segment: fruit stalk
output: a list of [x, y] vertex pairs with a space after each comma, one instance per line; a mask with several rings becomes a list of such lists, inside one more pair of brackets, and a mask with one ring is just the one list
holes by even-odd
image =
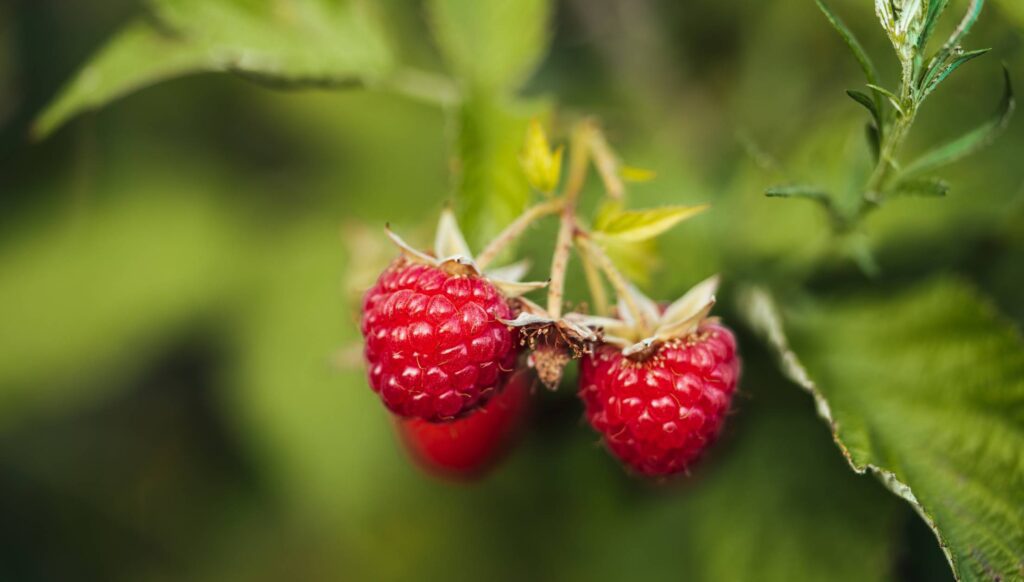
[[563, 207], [563, 199], [558, 198], [530, 207], [510, 224], [477, 256], [476, 261], [478, 269], [483, 270], [513, 241], [519, 237], [528, 227], [541, 218], [560, 211]]
[[579, 123], [574, 130], [571, 138], [570, 147], [569, 173], [563, 196], [559, 230], [552, 260], [549, 290], [547, 302], [547, 310], [551, 317], [556, 320], [561, 317], [566, 274], [572, 242], [577, 228], [576, 214], [576, 202], [585, 182], [590, 146], [594, 132], [593, 122], [586, 120]]

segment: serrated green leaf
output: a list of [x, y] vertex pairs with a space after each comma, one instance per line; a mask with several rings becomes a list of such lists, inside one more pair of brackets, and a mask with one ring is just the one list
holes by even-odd
[[435, 37], [445, 58], [458, 77], [479, 89], [501, 92], [516, 89], [535, 68], [545, 53], [550, 39], [549, 23], [551, 8], [548, 0], [491, 0], [484, 2], [476, 0], [432, 0], [429, 4], [431, 22]]
[[783, 320], [768, 293], [757, 290], [746, 295], [744, 313], [778, 352], [785, 373], [815, 397], [820, 415], [829, 423], [839, 447], [855, 471], [875, 473], [889, 489], [913, 505], [936, 534], [957, 577], [962, 580], [1018, 579], [1024, 559], [1024, 444], [1024, 343], [1018, 331], [1001, 319], [971, 287], [957, 280], [938, 279], [901, 293], [789, 307]]
[[914, 177], [959, 160], [975, 152], [991, 143], [1007, 126], [1015, 108], [1015, 102], [1011, 79], [1008, 70], [1004, 68], [1004, 94], [996, 113], [992, 119], [960, 137], [926, 153], [911, 163], [905, 166], [901, 175], [904, 179]]
[[933, 197], [943, 197], [947, 195], [950, 189], [949, 184], [944, 180], [937, 178], [923, 178], [903, 181], [897, 184], [890, 194], [893, 196], [910, 196]]
[[156, 0], [151, 4], [161, 23], [141, 22], [133, 24], [117, 35], [91, 59], [38, 118], [33, 128], [34, 135], [40, 139], [51, 133], [70, 118], [84, 111], [97, 108], [146, 86], [186, 75], [207, 72], [233, 72], [259, 81], [290, 86], [314, 85], [343, 86], [376, 80], [386, 74], [392, 66], [391, 54], [379, 25], [362, 3], [331, 2], [327, 0], [299, 0], [288, 4], [290, 10], [280, 10], [278, 4], [269, 0]]
[[922, 80], [920, 86], [918, 93], [918, 102], [922, 101], [944, 80], [955, 70], [967, 62], [985, 54], [992, 50], [987, 48], [962, 53], [947, 63], [936, 63], [926, 74]]
[[685, 206], [670, 206], [641, 210], [625, 210], [617, 203], [608, 203], [601, 210], [595, 220], [594, 235], [601, 239], [613, 239], [624, 242], [639, 242], [653, 239], [683, 221], [708, 209], [709, 205]]
[[217, 59], [204, 47], [190, 43], [178, 37], [161, 32], [149, 23], [142, 22], [129, 25], [104, 46], [46, 108], [36, 120], [32, 128], [33, 136], [38, 139], [46, 137], [71, 118], [83, 112], [100, 108], [110, 102], [145, 87], [170, 79], [197, 72], [215, 70], [220, 67]]

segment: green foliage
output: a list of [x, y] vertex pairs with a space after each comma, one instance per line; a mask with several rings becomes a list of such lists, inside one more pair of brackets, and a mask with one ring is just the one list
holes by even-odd
[[546, 53], [549, 37], [549, 21], [551, 8], [548, 0], [494, 0], [483, 2], [472, 0], [431, 0], [429, 4], [431, 21], [436, 40], [456, 76], [475, 89], [491, 93], [501, 93], [517, 89]]
[[118, 98], [150, 85], [185, 75], [206, 72], [234, 72], [253, 79], [280, 85], [347, 85], [378, 80], [388, 73], [392, 65], [392, 58], [380, 26], [362, 2], [334, 2], [327, 0], [298, 0], [285, 5], [269, 0], [155, 0], [152, 5], [159, 23], [147, 21], [132, 24], [116, 36], [91, 59], [38, 118], [33, 129], [36, 137], [46, 137], [72, 117], [84, 111], [98, 108]]
[[528, 106], [511, 102], [504, 98], [478, 94], [470, 97], [459, 108], [456, 118], [458, 130], [454, 145], [455, 164], [454, 168], [455, 190], [460, 224], [464, 229], [472, 248], [476, 250], [525, 209], [531, 198], [531, 189], [519, 162], [519, 156], [532, 112]]
[[666, 232], [681, 222], [708, 209], [708, 205], [688, 206], [670, 206], [638, 210], [625, 210], [619, 202], [609, 202], [602, 207], [596, 216], [593, 228], [594, 235], [602, 240], [610, 239], [615, 241], [636, 243], [653, 239]]
[[749, 320], [764, 333], [791, 379], [815, 395], [820, 415], [831, 425], [837, 444], [855, 471], [875, 473], [892, 491], [912, 504], [936, 533], [958, 577], [964, 580], [1012, 579], [1018, 576], [1024, 559], [1024, 469], [1019, 451], [1024, 450], [1024, 343], [1018, 331], [1002, 320], [972, 288], [955, 280], [938, 279], [891, 297], [861, 297], [811, 305], [785, 306], [785, 326], [770, 298], [761, 290], [748, 295], [745, 309]]
[[1004, 68], [1004, 92], [996, 112], [990, 120], [951, 142], [942, 145], [922, 155], [902, 169], [900, 175], [904, 178], [918, 176], [962, 159], [987, 146], [1004, 131], [1015, 109], [1015, 100], [1009, 71]]
[[242, 252], [241, 239], [217, 205], [206, 199], [166, 193], [98, 212], [80, 225], [56, 224], [46, 229], [46, 235], [9, 246], [0, 258], [5, 267], [0, 275], [0, 302], [13, 308], [5, 310], [0, 346], [5, 362], [0, 368], [0, 422], [3, 427], [41, 415], [54, 414], [94, 400], [97, 390], [112, 383], [96, 381], [105, 370], [119, 367], [134, 371], [178, 331], [220, 307], [240, 281], [239, 257]]

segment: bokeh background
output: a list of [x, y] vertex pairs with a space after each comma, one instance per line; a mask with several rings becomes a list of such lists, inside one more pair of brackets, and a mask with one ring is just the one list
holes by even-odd
[[[425, 242], [437, 213], [451, 197], [452, 120], [445, 110], [384, 91], [273, 90], [233, 76], [198, 75], [151, 88], [74, 121], [43, 142], [28, 139], [29, 124], [110, 34], [145, 10], [136, 0], [16, 0], [0, 4], [0, 580], [944, 580], [951, 576], [932, 534], [912, 510], [873, 479], [850, 471], [807, 395], [781, 377], [767, 353], [735, 317], [728, 284], [720, 313], [737, 327], [745, 360], [744, 379], [722, 441], [689, 478], [653, 485], [628, 475], [602, 450], [568, 384], [556, 393], [537, 391], [528, 433], [505, 463], [479, 484], [450, 484], [423, 474], [409, 462], [359, 366], [355, 300], [391, 255], [380, 228], [388, 221], [410, 239]], [[1019, 324], [1024, 322], [1024, 124], [1015, 121], [994, 146], [944, 172], [954, 187], [947, 199], [909, 199], [890, 205], [866, 225], [887, 279], [871, 283], [843, 261], [814, 269], [828, 225], [811, 204], [764, 199], [764, 188], [789, 177], [842, 185], [852, 164], [863, 163], [862, 112], [842, 92], [860, 83], [856, 63], [810, 0], [566, 0], [555, 3], [551, 47], [522, 93], [554, 104], [555, 118], [596, 114], [627, 162], [655, 170], [657, 180], [630, 187], [635, 205], [712, 202], [713, 209], [666, 236], [644, 287], [667, 298], [717, 270], [729, 280], [807, 281], [818, 290], [889, 285], [927, 270], [957, 273], [977, 283]], [[988, 6], [971, 40], [994, 51], [956, 74], [927, 104], [908, 148], [915, 151], [959, 133], [992, 114], [1000, 95], [1000, 60], [1024, 86], [1024, 14], [1016, 0]], [[378, 5], [406, 60], [428, 70], [444, 70], [417, 1], [385, 0]], [[832, 1], [893, 79], [895, 63], [868, 1]], [[544, 261], [549, 224], [521, 250]]]

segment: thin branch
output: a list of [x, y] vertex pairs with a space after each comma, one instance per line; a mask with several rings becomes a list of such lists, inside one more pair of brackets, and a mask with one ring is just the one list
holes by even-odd
[[531, 225], [539, 219], [559, 211], [563, 206], [563, 199], [557, 198], [531, 207], [506, 227], [476, 258], [476, 266], [482, 271], [512, 242], [516, 239]]
[[594, 130], [593, 123], [589, 120], [584, 120], [575, 127], [570, 143], [569, 173], [562, 198], [561, 221], [551, 266], [549, 291], [547, 302], [547, 311], [553, 319], [561, 318], [566, 274], [573, 237], [576, 229], [576, 202], [585, 182], [592, 138]]

